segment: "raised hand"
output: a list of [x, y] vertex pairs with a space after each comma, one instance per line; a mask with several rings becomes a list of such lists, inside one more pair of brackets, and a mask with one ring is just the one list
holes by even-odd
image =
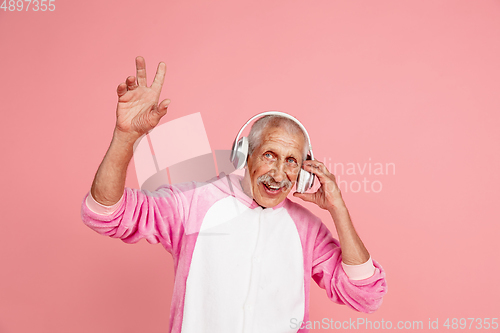
[[124, 134], [129, 135], [134, 138], [138, 138], [153, 129], [167, 112], [167, 108], [171, 100], [167, 99], [158, 104], [159, 99], [166, 72], [166, 65], [162, 62], [159, 63], [154, 80], [150, 87], [147, 86], [145, 59], [139, 56], [136, 59], [136, 77], [130, 75], [123, 84], [122, 82], [117, 88], [118, 102], [116, 114], [117, 115], [116, 130]]
[[324, 164], [316, 160], [306, 160], [303, 166], [304, 170], [315, 174], [321, 184], [318, 190], [314, 193], [301, 193], [295, 192], [293, 195], [309, 202], [313, 202], [321, 208], [331, 212], [337, 208], [343, 208], [344, 204], [339, 187], [337, 185], [334, 175], [328, 170]]
[[341, 195], [341, 192], [336, 182], [335, 176], [328, 170], [324, 164], [316, 160], [306, 160], [303, 165], [303, 169], [316, 175], [321, 185], [315, 193], [303, 193], [295, 192], [293, 195], [306, 201], [314, 203], [321, 208], [328, 210], [334, 222], [339, 238], [341, 248], [342, 262], [348, 265], [359, 265], [367, 262], [370, 257], [370, 255], [353, 226], [350, 215]]

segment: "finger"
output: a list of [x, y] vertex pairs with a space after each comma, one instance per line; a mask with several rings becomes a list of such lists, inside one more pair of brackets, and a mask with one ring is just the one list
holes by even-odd
[[329, 176], [333, 176], [333, 175], [326, 166], [327, 165], [325, 165], [321, 162], [319, 161], [315, 161], [318, 163], [319, 167], [319, 168], [325, 175]]
[[309, 161], [305, 163], [304, 164], [303, 166], [304, 170], [305, 170], [316, 175], [320, 180], [321, 182], [321, 178], [326, 176], [319, 166]]
[[139, 86], [146, 86], [147, 84], [146, 71], [146, 67], [144, 58], [140, 56], [139, 56], [137, 57], [136, 58], [136, 70], [137, 82]]
[[153, 82], [151, 86], [152, 89], [159, 93], [161, 91], [162, 85], [163, 85], [166, 71], [166, 67], [165, 63], [161, 62], [160, 62], [158, 66], [156, 74]]
[[325, 175], [323, 176], [330, 178], [335, 176], [331, 173], [329, 171], [324, 164], [320, 162], [315, 160], [316, 161], [306, 161], [303, 166], [308, 166], [312, 168], [313, 169], [307, 169], [306, 171], [312, 170], [310, 171], [318, 175], [319, 178], [320, 174]]
[[138, 87], [136, 83], [135, 77], [133, 76], [129, 76], [126, 80], [127, 88], [128, 90], [132, 90]]
[[118, 97], [120, 97], [124, 95], [127, 91], [127, 87], [126, 83], [122, 83], [118, 85], [117, 90]]
[[324, 165], [317, 165], [305, 164], [303, 168], [307, 171], [312, 173], [316, 175], [321, 185], [318, 191], [322, 191], [322, 189], [327, 192], [330, 192], [339, 190], [336, 180], [335, 176], [327, 170]]
[[317, 160], [313, 160], [319, 165], [320, 170], [328, 177], [333, 178], [335, 179], [335, 175], [331, 172], [330, 171], [324, 163]]
[[321, 185], [322, 186], [326, 186], [326, 189], [331, 189], [336, 187], [336, 181], [333, 174], [323, 172], [320, 167], [321, 166], [307, 164], [303, 166], [304, 170], [314, 174], [318, 179]]
[[307, 160], [309, 161], [305, 161], [305, 163], [308, 163], [316, 168], [317, 168], [322, 171], [322, 172], [326, 174], [328, 170], [327, 169], [325, 165], [321, 162], [317, 160]]

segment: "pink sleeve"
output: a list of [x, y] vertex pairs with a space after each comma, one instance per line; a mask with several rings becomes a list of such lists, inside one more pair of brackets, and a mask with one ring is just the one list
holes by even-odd
[[[363, 279], [357, 279], [349, 278], [342, 264], [341, 255], [341, 249], [337, 240], [333, 238], [327, 227], [323, 224], [321, 224], [316, 240], [313, 257], [312, 272], [312, 276], [315, 281], [321, 288], [325, 289], [328, 296], [331, 300], [337, 303], [346, 305], [360, 312], [371, 313], [378, 309], [381, 305], [383, 296], [387, 291], [387, 287], [385, 277], [385, 273], [380, 265], [375, 261], [370, 260], [366, 263], [349, 267], [347, 269], [354, 278], [364, 277]], [[366, 277], [370, 272], [370, 261], [374, 268], [373, 273], [368, 277]], [[351, 272], [350, 268], [355, 268]]]
[[127, 243], [135, 243], [144, 238], [151, 244], [160, 243], [170, 252], [175, 249], [183, 233], [183, 227], [187, 206], [193, 192], [188, 189], [171, 186], [165, 186], [154, 192], [126, 188], [117, 208], [106, 215], [95, 212], [87, 206], [88, 193], [82, 204], [81, 216], [84, 223], [92, 229], [102, 235], [118, 238]]
[[93, 197], [90, 191], [85, 201], [85, 203], [88, 209], [97, 214], [104, 215], [109, 215], [116, 211], [120, 206], [123, 200], [123, 194], [119, 201], [113, 205], [109, 206], [103, 205], [96, 201]]
[[371, 256], [366, 262], [358, 265], [348, 265], [342, 262], [342, 266], [344, 271], [348, 277], [352, 280], [360, 280], [368, 278], [372, 276], [375, 272], [375, 267], [373, 263]]

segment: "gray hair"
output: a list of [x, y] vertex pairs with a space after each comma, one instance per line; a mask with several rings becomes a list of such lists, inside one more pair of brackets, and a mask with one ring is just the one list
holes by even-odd
[[291, 119], [278, 115], [267, 115], [257, 120], [252, 126], [250, 132], [248, 136], [249, 146], [249, 157], [253, 152], [254, 150], [262, 144], [263, 135], [264, 131], [269, 127], [273, 128], [274, 127], [282, 128], [283, 129], [290, 134], [295, 135], [299, 133], [303, 135], [305, 144], [304, 145], [302, 154], [303, 162], [306, 158], [307, 154], [309, 151], [309, 142], [307, 136], [302, 129], [296, 122]]

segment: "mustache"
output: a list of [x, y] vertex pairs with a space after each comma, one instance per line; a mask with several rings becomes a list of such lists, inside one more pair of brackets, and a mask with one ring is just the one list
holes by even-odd
[[257, 178], [257, 181], [260, 183], [264, 183], [268, 185], [275, 186], [284, 187], [287, 189], [291, 188], [292, 187], [292, 183], [290, 180], [286, 179], [280, 182], [275, 181], [275, 179], [271, 176], [268, 174], [264, 174]]

